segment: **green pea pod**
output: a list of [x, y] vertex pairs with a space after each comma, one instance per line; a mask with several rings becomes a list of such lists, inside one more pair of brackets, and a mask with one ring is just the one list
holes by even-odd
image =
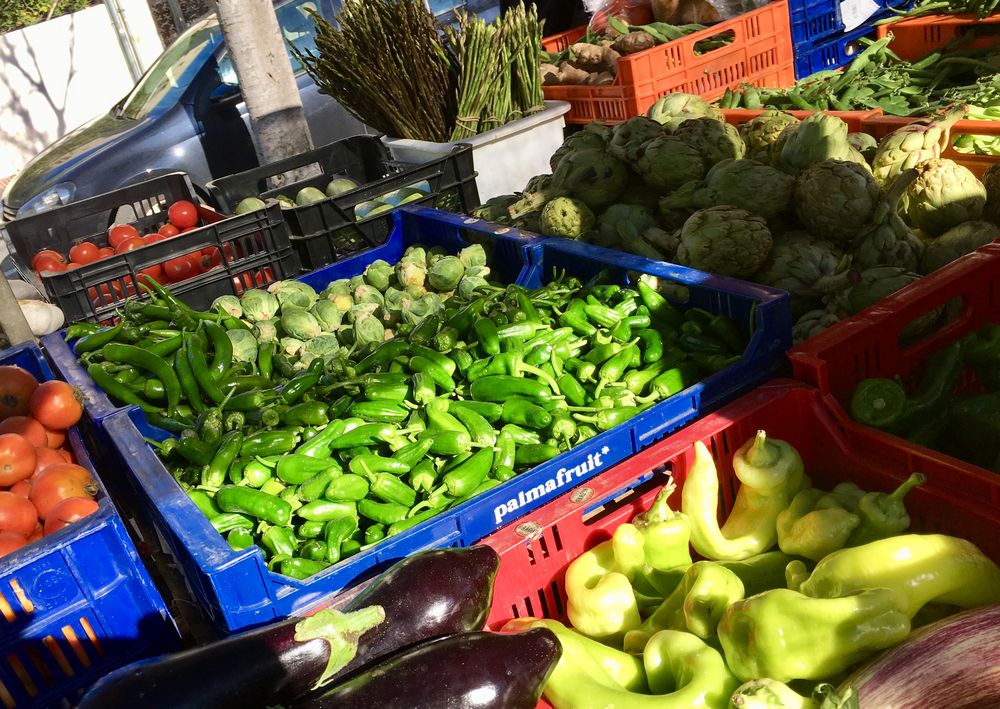
[[462, 497], [469, 493], [487, 477], [491, 469], [493, 460], [493, 448], [482, 448], [460, 465], [446, 473], [442, 482], [447, 486], [449, 494], [455, 497]]
[[360, 475], [349, 473], [333, 477], [325, 489], [323, 495], [327, 500], [359, 501], [367, 497], [370, 491], [370, 486], [368, 480]]
[[358, 508], [353, 501], [336, 501], [321, 499], [309, 502], [296, 511], [297, 515], [305, 520], [328, 521], [346, 516], [357, 518]]
[[216, 494], [215, 501], [221, 511], [243, 514], [281, 526], [286, 526], [290, 524], [293, 510], [291, 504], [284, 499], [250, 488], [231, 485], [221, 487]]

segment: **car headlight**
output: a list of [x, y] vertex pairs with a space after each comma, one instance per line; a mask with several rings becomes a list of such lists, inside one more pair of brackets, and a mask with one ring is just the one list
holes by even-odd
[[17, 214], [18, 218], [40, 213], [72, 202], [75, 194], [76, 186], [70, 181], [53, 185], [41, 193], [30, 199], [20, 207]]

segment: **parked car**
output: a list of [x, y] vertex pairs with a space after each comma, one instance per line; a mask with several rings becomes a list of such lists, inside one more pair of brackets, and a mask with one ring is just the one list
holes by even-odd
[[[255, 167], [258, 163], [251, 139], [248, 115], [215, 13], [207, 14], [182, 33], [149, 68], [131, 92], [107, 113], [63, 136], [28, 163], [8, 184], [2, 198], [2, 222], [106, 192], [125, 185], [178, 170], [187, 172], [204, 198], [209, 197], [203, 187], [209, 180]], [[314, 143], [319, 146], [348, 136], [374, 132], [352, 117], [330, 97], [320, 94], [317, 86], [289, 54]], [[284, 0], [276, 3], [276, 14], [285, 38], [300, 50], [315, 49], [315, 27], [306, 10], [311, 8], [329, 20], [335, 16], [341, 0]], [[466, 4], [463, 0], [430, 0], [431, 10], [450, 19]], [[497, 0], [478, 0], [470, 10], [497, 8]]]

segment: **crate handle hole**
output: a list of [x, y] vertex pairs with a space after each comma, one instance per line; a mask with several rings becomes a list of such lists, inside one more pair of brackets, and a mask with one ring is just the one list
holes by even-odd
[[695, 56], [703, 56], [717, 50], [723, 49], [733, 44], [737, 40], [736, 33], [733, 29], [729, 29], [694, 43], [692, 50]]
[[900, 329], [897, 339], [897, 344], [901, 353], [905, 352], [923, 343], [933, 340], [945, 340], [947, 326], [961, 319], [967, 318], [969, 314], [968, 305], [964, 297], [958, 296], [913, 318]]

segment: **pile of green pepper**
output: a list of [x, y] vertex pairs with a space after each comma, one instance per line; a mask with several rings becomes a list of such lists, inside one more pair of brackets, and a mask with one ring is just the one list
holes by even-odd
[[564, 275], [537, 289], [488, 287], [466, 299], [454, 293], [445, 306], [389, 340], [335, 357], [317, 358], [298, 371], [266, 342], [253, 363], [235, 361], [226, 331], [239, 325], [223, 313], [193, 311], [155, 283], [150, 302], [128, 301], [115, 327], [71, 326], [66, 335], [94, 380], [117, 402], [140, 405], [151, 423], [176, 435], [155, 444], [162, 459], [196, 505], [236, 550], [260, 545], [272, 570], [301, 579], [467, 500], [638, 414], [642, 410], [740, 359], [746, 340], [732, 320], [697, 308], [680, 311], [643, 279], [633, 288], [603, 284], [601, 275], [587, 283]]

